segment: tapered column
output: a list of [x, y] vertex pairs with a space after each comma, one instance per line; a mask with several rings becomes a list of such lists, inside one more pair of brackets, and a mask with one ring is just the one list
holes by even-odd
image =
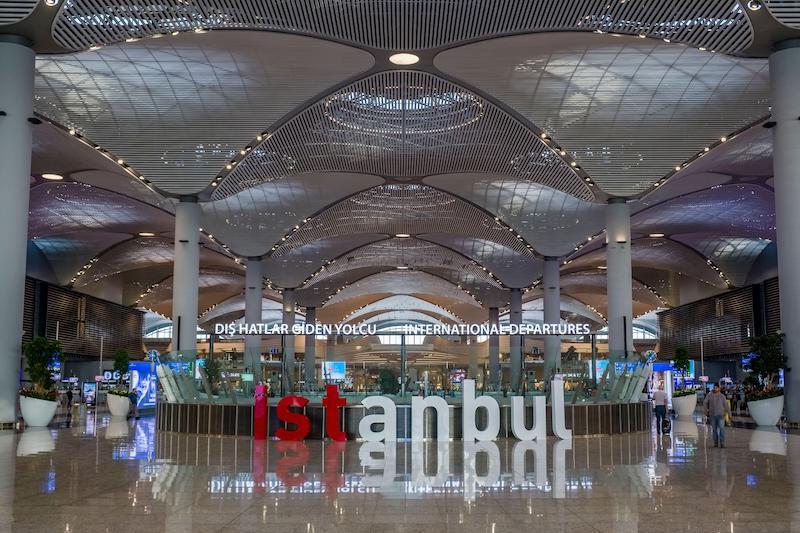
[[800, 421], [800, 266], [800, 183], [800, 99], [797, 94], [800, 84], [800, 40], [780, 42], [769, 61], [772, 97], [772, 119], [776, 124], [773, 130], [773, 163], [777, 232], [778, 265], [780, 292], [781, 329], [785, 335], [784, 353], [789, 357], [788, 366], [792, 370], [785, 373], [785, 408], [787, 418], [794, 423]]
[[[305, 338], [304, 369], [305, 390], [316, 390], [315, 370], [316, 364], [316, 357], [315, 348], [316, 336], [312, 333], [310, 334], [306, 333]], [[316, 324], [316, 307], [306, 307], [305, 321], [307, 326]]]
[[26, 265], [26, 248], [31, 159], [31, 124], [28, 120], [33, 114], [34, 52], [23, 39], [8, 35], [0, 35], [0, 113], [0, 171], [0, 181], [3, 187], [0, 197], [0, 247], [4, 255], [0, 267], [0, 350], [0, 424], [14, 423], [16, 416], [16, 401], [19, 384], [19, 374], [23, 328], [22, 320]]
[[[522, 357], [522, 335], [511, 335], [510, 340], [510, 372], [511, 386], [512, 390], [516, 392], [520, 391], [521, 385]], [[510, 295], [510, 313], [509, 318], [510, 324], [521, 325], [522, 321], [522, 293], [521, 289], [513, 288]]]
[[[284, 336], [283, 349], [284, 373], [283, 371], [284, 389], [287, 393], [294, 391], [295, 361], [295, 336], [291, 333]], [[287, 325], [290, 332], [295, 323], [295, 293], [294, 289], [288, 288], [283, 290], [283, 324]]]
[[610, 355], [614, 358], [624, 357], [633, 350], [632, 327], [632, 276], [631, 253], [630, 209], [625, 199], [617, 198], [609, 200], [607, 208], [607, 232], [606, 241], [607, 263], [607, 285], [609, 348]]
[[173, 351], [196, 352], [198, 304], [199, 252], [199, 236], [200, 210], [196, 197], [181, 197], [175, 211], [175, 256], [174, 260], [172, 316], [173, 322], [173, 340], [172, 347]]
[[[543, 272], [543, 321], [547, 324], [560, 324], [561, 319], [560, 312], [560, 266], [558, 257], [546, 257]], [[561, 338], [554, 335], [547, 335], [544, 340], [544, 379], [549, 382], [551, 376], [561, 370]]]
[[[491, 390], [499, 390], [500, 386], [500, 373], [499, 350], [499, 336], [495, 335], [490, 335], [488, 340], [489, 344], [489, 384]], [[489, 307], [489, 325], [499, 326], [499, 309], [496, 307]]]
[[[262, 257], [247, 258], [246, 266], [245, 295], [245, 323], [250, 324], [257, 324], [262, 323], [263, 267]], [[261, 361], [262, 335], [246, 335], [245, 340], [245, 367], [254, 374], [254, 383], [263, 382], [263, 375]]]

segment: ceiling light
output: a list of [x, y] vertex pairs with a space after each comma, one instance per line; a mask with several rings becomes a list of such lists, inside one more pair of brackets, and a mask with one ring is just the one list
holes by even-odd
[[747, 3], [747, 7], [752, 11], [757, 11], [761, 9], [762, 5], [760, 1], [754, 0], [749, 0]]
[[408, 238], [412, 235], [405, 233], [399, 233], [395, 235], [395, 237], [400, 238]]
[[727, 141], [727, 137], [724, 137], [724, 136], [720, 138], [721, 143], [722, 142], [726, 142]]
[[652, 233], [648, 235], [651, 238], [662, 238], [666, 235], [663, 233]]
[[41, 175], [42, 179], [50, 180], [54, 181], [63, 180], [63, 176], [59, 174], [51, 173], [46, 173]]
[[410, 268], [407, 266], [396, 266], [397, 270], [407, 270]]
[[155, 233], [151, 232], [140, 232], [139, 231], [138, 236], [143, 237], [151, 237], [155, 236]]
[[389, 56], [389, 61], [394, 64], [403, 66], [408, 65], [412, 65], [418, 63], [420, 59], [417, 55], [409, 53], [397, 53]]

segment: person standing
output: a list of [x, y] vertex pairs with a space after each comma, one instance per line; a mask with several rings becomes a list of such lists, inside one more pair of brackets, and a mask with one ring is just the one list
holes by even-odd
[[724, 428], [725, 424], [725, 415], [731, 416], [730, 406], [728, 400], [720, 391], [719, 385], [715, 384], [711, 392], [706, 397], [703, 402], [706, 415], [710, 418], [711, 423], [714, 446], [724, 448], [725, 434]]
[[657, 433], [662, 434], [663, 423], [667, 413], [668, 400], [666, 392], [664, 390], [664, 385], [663, 382], [659, 384], [658, 390], [653, 393], [654, 411], [656, 418]]

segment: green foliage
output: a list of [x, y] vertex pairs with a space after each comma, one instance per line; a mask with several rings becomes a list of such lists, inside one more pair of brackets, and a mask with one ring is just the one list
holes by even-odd
[[218, 383], [221, 377], [222, 366], [220, 360], [212, 358], [207, 358], [203, 361], [205, 361], [204, 367], [209, 383], [209, 385], [213, 387], [215, 383]]
[[129, 372], [129, 367], [130, 357], [127, 351], [123, 350], [119, 350], [115, 353], [114, 360], [113, 370], [120, 374], [120, 379], [125, 374]]
[[566, 352], [562, 353], [562, 360], [570, 362], [579, 361], [579, 354], [574, 346], [569, 346]]
[[[678, 346], [675, 350], [672, 361], [672, 365], [675, 370], [680, 373], [682, 378], [683, 378], [688, 371], [691, 363], [688, 350], [682, 346]], [[685, 388], [685, 379], [682, 380], [682, 388]]]
[[696, 395], [697, 391], [693, 389], [681, 389], [683, 390], [673, 391], [672, 397], [675, 398]]
[[23, 343], [23, 351], [26, 361], [26, 370], [34, 387], [32, 391], [23, 391], [23, 395], [37, 397], [43, 399], [51, 399], [53, 385], [54, 385], [51, 374], [50, 364], [54, 356], [60, 356], [61, 348], [60, 342], [49, 340], [43, 337], [35, 337], [30, 341]]
[[780, 369], [787, 369], [786, 366], [788, 359], [784, 353], [782, 347], [784, 334], [779, 332], [773, 334], [749, 338], [750, 350], [754, 354], [747, 364], [743, 365], [743, 369], [751, 372], [760, 379], [764, 390], [774, 389]]
[[393, 370], [389, 368], [381, 368], [379, 372], [379, 380], [381, 392], [383, 394], [396, 394], [399, 392], [400, 386], [397, 380], [397, 376]]

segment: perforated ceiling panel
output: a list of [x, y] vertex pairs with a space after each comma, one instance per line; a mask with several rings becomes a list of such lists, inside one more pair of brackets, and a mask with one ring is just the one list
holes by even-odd
[[453, 322], [459, 322], [460, 319], [447, 310], [431, 303], [416, 297], [404, 295], [395, 295], [369, 304], [346, 317], [347, 321], [352, 322], [360, 322], [378, 313], [382, 313], [388, 311], [419, 311], [434, 315], [443, 317]]
[[438, 55], [434, 64], [444, 71], [486, 91], [512, 107], [548, 133], [570, 153], [604, 191], [614, 195], [633, 195], [643, 191], [710, 144], [768, 114], [769, 83], [767, 61], [758, 59], [740, 59], [647, 39], [570, 33], [508, 37], [464, 46]]
[[735, 286], [740, 287], [745, 285], [752, 266], [764, 250], [772, 241], [766, 239], [742, 237], [721, 237], [705, 234], [693, 234], [689, 235], [676, 235], [672, 238], [697, 250], [703, 255], [710, 258], [725, 274]]
[[[245, 310], [245, 299], [243, 294], [232, 297], [218, 303], [204, 312], [200, 318], [201, 322], [217, 321], [221, 316], [227, 316], [233, 313], [241, 313], [243, 317]], [[282, 304], [269, 298], [262, 298], [262, 312], [268, 310], [275, 310], [282, 311]]]
[[470, 201], [497, 215], [502, 221], [515, 229], [541, 254], [547, 256], [560, 256], [572, 251], [575, 246], [586, 241], [587, 237], [603, 229], [605, 225], [605, 206], [583, 201], [557, 190], [533, 183], [480, 174], [431, 176], [425, 179], [425, 183], [438, 187]]
[[[57, 122], [74, 128], [91, 140], [123, 159], [159, 187], [172, 193], [192, 193], [204, 189], [230, 158], [261, 132], [301, 103], [331, 86], [370, 67], [374, 59], [367, 53], [340, 45], [299, 36], [251, 32], [222, 32], [213, 36], [193, 34], [130, 43], [72, 55], [44, 56], [37, 59], [36, 110]], [[280, 54], [268, 53], [264, 50], [281, 50]]]
[[371, 1], [267, 0], [196, 0], [189, 2], [174, 0], [70, 0], [61, 11], [53, 29], [56, 40], [67, 48], [80, 48], [137, 37], [200, 28], [261, 29], [298, 32], [390, 50], [412, 50], [445, 46], [452, 43], [512, 33], [563, 29], [578, 30], [594, 30], [647, 35], [733, 52], [743, 49], [752, 39], [750, 27], [740, 8], [730, 0], [679, 0], [668, 2], [637, 0], [610, 2], [606, 0], [375, 0]]
[[383, 183], [382, 179], [375, 176], [335, 173], [322, 173], [294, 177], [290, 179], [264, 183], [219, 200], [201, 203], [202, 217], [202, 226], [241, 256], [259, 256], [264, 254], [296, 225], [331, 203], [370, 187]]
[[[201, 268], [199, 276], [198, 311], [199, 315], [216, 303], [227, 300], [244, 289], [244, 278], [240, 274], [216, 270]], [[173, 278], [170, 277], [162, 282], [152, 291], [141, 298], [139, 305], [167, 316], [171, 316], [173, 289]]]
[[796, 0], [765, 0], [765, 4], [769, 10], [777, 20], [786, 25], [796, 28], [800, 28], [800, 3]]
[[286, 238], [273, 252], [273, 256], [282, 256], [295, 249], [321, 239], [364, 233], [392, 236], [400, 234], [421, 235], [428, 233], [446, 233], [480, 238], [500, 244], [522, 255], [531, 256], [531, 252], [515, 235], [484, 212], [444, 192], [420, 184], [388, 184], [373, 188], [353, 196], [331, 207], [312, 219]]
[[100, 231], [78, 231], [69, 233], [59, 233], [55, 235], [34, 238], [32, 242], [42, 251], [57, 278], [58, 282], [64, 285], [68, 284], [73, 276], [90, 260], [111, 246], [130, 238], [130, 235]]
[[261, 183], [300, 173], [333, 171], [356, 172], [391, 177], [418, 178], [433, 174], [463, 172], [488, 172], [540, 183], [587, 200], [594, 197], [590, 188], [555, 151], [545, 145], [537, 134], [488, 101], [457, 85], [427, 73], [416, 71], [388, 71], [376, 74], [339, 90], [306, 109], [256, 145], [215, 190], [213, 198], [224, 197]]
[[39, 1], [40, 0], [10, 0], [6, 1], [0, 2], [0, 26], [14, 23], [24, 19], [33, 11]]

